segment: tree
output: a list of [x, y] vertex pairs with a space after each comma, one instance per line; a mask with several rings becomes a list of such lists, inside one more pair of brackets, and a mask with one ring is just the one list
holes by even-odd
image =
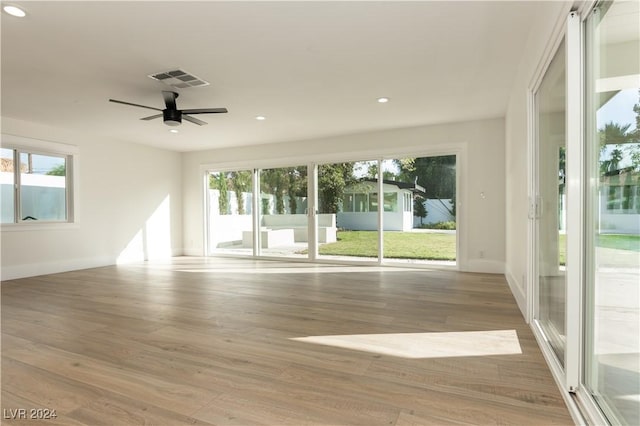
[[229, 203], [227, 178], [225, 173], [212, 173], [209, 177], [209, 187], [212, 189], [217, 189], [219, 192], [218, 204], [219, 206], [219, 214], [224, 215], [228, 214]]
[[[425, 157], [393, 160], [399, 169], [399, 180], [407, 182], [414, 182], [425, 188], [426, 198], [439, 200], [442, 205], [454, 218], [456, 214], [456, 155], [449, 155], [447, 156]], [[452, 205], [450, 206], [441, 199], [452, 199]]]
[[269, 199], [265, 198], [262, 198], [261, 201], [262, 215], [269, 215], [270, 213]]
[[631, 138], [634, 143], [627, 145], [626, 149], [629, 154], [634, 172], [640, 172], [640, 88], [638, 91], [639, 99], [638, 103], [634, 104], [633, 109], [636, 115], [635, 118], [635, 130], [629, 134]]
[[297, 214], [297, 197], [306, 197], [307, 193], [307, 171], [306, 167], [297, 168], [293, 167], [287, 169], [288, 182], [287, 184], [289, 199], [289, 207], [291, 214]]
[[66, 166], [65, 164], [61, 164], [59, 165], [54, 167], [46, 173], [46, 175], [57, 176], [66, 176]]
[[635, 120], [635, 129], [632, 134], [633, 138], [634, 138], [636, 143], [640, 143], [640, 88], [638, 91], [639, 99], [638, 103], [634, 104], [633, 109], [636, 115]]
[[251, 183], [252, 173], [249, 171], [238, 171], [230, 173], [231, 182], [231, 186], [236, 196], [238, 212], [239, 215], [245, 215], [244, 200], [243, 194], [248, 191], [251, 187]]
[[262, 192], [275, 195], [275, 201], [276, 199], [275, 208], [277, 214], [284, 214], [285, 210], [284, 205], [284, 195], [288, 181], [288, 179], [285, 175], [286, 173], [283, 168], [277, 168], [275, 169], [266, 169], [262, 171], [260, 176], [261, 190]]
[[413, 215], [420, 218], [420, 223], [422, 226], [423, 222], [423, 219], [427, 217], [428, 213], [428, 212], [424, 204], [425, 199], [421, 197], [415, 197], [414, 200], [414, 213]]
[[633, 132], [629, 132], [630, 124], [622, 124], [613, 122], [609, 122], [602, 128], [598, 130], [601, 148], [607, 145], [618, 145], [630, 142], [633, 136]]
[[[620, 161], [624, 158], [623, 146], [633, 141], [633, 136], [635, 132], [630, 132], [629, 129], [631, 125], [627, 124], [623, 125], [615, 122], [608, 122], [605, 126], [598, 130], [600, 143], [600, 170], [601, 174], [605, 174], [613, 172], [619, 169], [620, 165]], [[616, 145], [616, 148], [612, 150], [608, 159], [604, 158], [607, 152], [607, 148], [612, 145]], [[632, 148], [632, 145], [627, 145], [628, 148]], [[633, 160], [633, 152], [631, 156]]]
[[319, 209], [319, 213], [336, 213], [339, 211], [344, 195], [345, 188], [353, 184], [357, 181], [354, 175], [354, 163], [337, 163], [333, 164], [323, 164], [318, 167], [318, 187]]

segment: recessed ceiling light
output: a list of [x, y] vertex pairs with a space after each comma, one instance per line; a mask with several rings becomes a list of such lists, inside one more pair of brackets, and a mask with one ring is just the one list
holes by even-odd
[[266, 118], [265, 116], [259, 115], [260, 116], [256, 116], [255, 119], [261, 121], [265, 120]]
[[3, 10], [8, 14], [17, 17], [24, 17], [26, 16], [26, 12], [20, 8], [15, 6], [8, 5], [3, 7]]
[[387, 103], [389, 100], [389, 98], [385, 97], [381, 97], [377, 99], [377, 102], [380, 103]]
[[170, 129], [169, 132], [171, 133], [175, 133], [173, 134], [179, 133], [179, 130], [177, 129]]

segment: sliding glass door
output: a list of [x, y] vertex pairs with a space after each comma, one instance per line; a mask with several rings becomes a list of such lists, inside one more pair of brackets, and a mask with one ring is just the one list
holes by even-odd
[[378, 257], [378, 212], [377, 161], [358, 161], [354, 162], [332, 163], [318, 165], [318, 204], [317, 225], [318, 259], [326, 259], [356, 261], [376, 261]]
[[566, 198], [565, 194], [566, 142], [565, 71], [565, 43], [562, 41], [549, 66], [535, 95], [536, 117], [537, 182], [536, 195], [537, 200], [536, 231], [537, 252], [536, 267], [537, 275], [535, 320], [542, 331], [561, 365], [565, 363], [565, 343], [566, 337], [565, 324], [566, 280]]
[[237, 170], [229, 171], [209, 172], [208, 177], [208, 243], [209, 254], [232, 254], [253, 255], [252, 224], [253, 203], [252, 170]]
[[640, 425], [640, 26], [640, 3], [632, 1], [601, 2], [592, 12], [586, 22], [587, 92], [586, 134], [587, 140], [587, 181], [591, 183], [587, 190], [586, 276], [585, 381], [587, 388], [611, 423]]
[[417, 157], [390, 159], [382, 161], [382, 191], [381, 204], [383, 212], [383, 255], [384, 259], [400, 262], [429, 264], [456, 265], [456, 154], [445, 156]]
[[260, 254], [267, 256], [308, 258], [308, 229], [307, 166], [292, 166], [259, 170], [260, 191], [259, 218], [259, 226]]
[[211, 171], [207, 173], [207, 255], [238, 255], [366, 262], [409, 262], [415, 264], [456, 265], [457, 249], [456, 202], [456, 159], [455, 155], [327, 163], [245, 170]]

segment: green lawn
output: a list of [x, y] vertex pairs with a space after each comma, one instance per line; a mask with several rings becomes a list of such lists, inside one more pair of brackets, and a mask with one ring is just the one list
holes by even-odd
[[[398, 232], [386, 231], [384, 235], [384, 258], [435, 260], [456, 260], [456, 234], [427, 233], [417, 232]], [[338, 242], [320, 245], [318, 252], [322, 255], [351, 256], [377, 258], [377, 249], [378, 235], [376, 231], [337, 231]], [[597, 243], [598, 247], [610, 248], [640, 252], [640, 236], [633, 235], [603, 234], [598, 236]], [[559, 238], [559, 250], [560, 264], [564, 266], [566, 259], [566, 236], [561, 234]]]
[[[384, 235], [384, 257], [389, 258], [435, 260], [456, 260], [456, 234], [427, 233], [423, 232], [406, 232], [386, 231]], [[323, 244], [319, 248], [319, 254], [324, 255], [352, 256], [365, 257], [377, 257], [378, 249], [378, 233], [374, 231], [338, 231], [336, 243]]]
[[[605, 234], [597, 235], [596, 245], [599, 247], [640, 252], [640, 235]], [[560, 233], [559, 238], [559, 260], [561, 265], [565, 265], [566, 261], [566, 235]]]

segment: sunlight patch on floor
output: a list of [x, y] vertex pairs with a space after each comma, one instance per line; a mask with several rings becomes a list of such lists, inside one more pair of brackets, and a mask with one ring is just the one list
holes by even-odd
[[301, 342], [331, 346], [405, 358], [435, 358], [522, 354], [516, 330], [491, 330], [489, 331], [447, 332], [349, 335], [308, 336], [289, 339]]

